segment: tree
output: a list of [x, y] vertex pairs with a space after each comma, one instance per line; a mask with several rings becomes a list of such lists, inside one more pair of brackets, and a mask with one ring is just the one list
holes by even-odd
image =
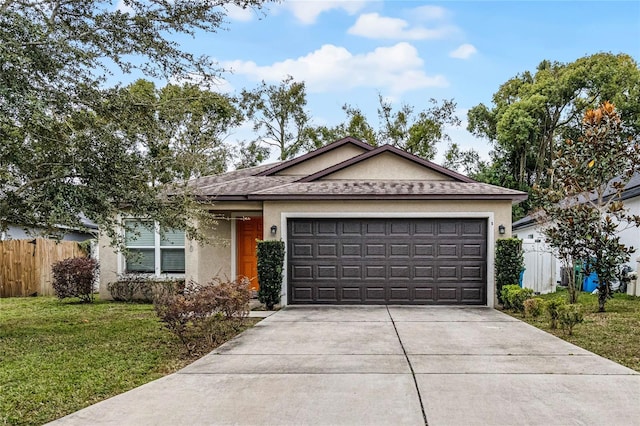
[[445, 160], [443, 164], [444, 167], [456, 170], [468, 176], [474, 176], [479, 173], [484, 164], [480, 160], [479, 152], [471, 148], [465, 151], [460, 149], [459, 145], [456, 143], [451, 143], [444, 155]]
[[210, 57], [197, 58], [168, 37], [177, 34], [194, 35], [197, 30], [216, 32], [224, 22], [226, 4], [259, 8], [264, 0], [158, 1], [124, 0], [129, 12], [120, 11], [111, 4], [84, 0], [57, 1], [37, 0], [32, 2], [5, 0], [0, 2], [0, 192], [0, 229], [6, 229], [9, 223], [52, 230], [58, 225], [80, 226], [78, 215], [83, 212], [116, 239], [114, 225], [118, 214], [125, 206], [131, 214], [158, 220], [162, 229], [177, 227], [194, 233], [197, 229], [189, 226], [191, 214], [198, 210], [188, 196], [167, 196], [180, 191], [152, 184], [157, 155], [141, 149], [136, 138], [123, 131], [121, 120], [128, 113], [138, 113], [136, 106], [124, 101], [120, 89], [105, 89], [108, 75], [114, 72], [140, 72], [152, 77], [177, 80], [196, 74], [205, 85], [218, 71]]
[[[544, 224], [544, 232], [550, 245], [571, 274], [576, 264], [584, 263], [587, 273], [595, 272], [598, 278], [599, 310], [604, 312], [606, 300], [612, 295], [611, 283], [618, 274], [618, 268], [627, 261], [634, 249], [620, 243], [619, 228], [626, 226], [640, 226], [640, 216], [631, 214], [622, 203], [622, 193], [625, 186], [640, 166], [640, 142], [637, 137], [625, 135], [625, 127], [613, 104], [605, 101], [601, 106], [585, 113], [580, 136], [574, 139], [566, 139], [554, 157], [551, 185], [547, 188], [535, 187], [536, 193], [541, 201], [541, 208], [538, 213], [539, 220]], [[575, 285], [575, 278], [570, 275], [569, 285]], [[575, 289], [572, 296], [575, 303]]]
[[[571, 63], [552, 62], [547, 60], [541, 62], [534, 73], [527, 71], [514, 77], [503, 84], [493, 96], [493, 106], [490, 108], [481, 103], [468, 112], [468, 130], [477, 136], [487, 138], [494, 146], [493, 160], [497, 165], [496, 172], [500, 175], [499, 180], [516, 189], [527, 190], [535, 183], [546, 187], [550, 178], [548, 171], [553, 163], [558, 145], [567, 138], [574, 139], [580, 134], [582, 117], [587, 109], [596, 107], [606, 100], [615, 103], [623, 121], [628, 126], [621, 131], [626, 134], [636, 134], [640, 129], [640, 70], [637, 64], [629, 55], [621, 54], [600, 53], [579, 59]], [[504, 176], [507, 171], [510, 177]]]
[[333, 127], [324, 126], [308, 127], [305, 135], [308, 141], [309, 148], [318, 148], [345, 137], [350, 136], [360, 140], [373, 146], [377, 146], [377, 137], [376, 132], [368, 122], [366, 117], [362, 111], [357, 107], [346, 104], [341, 107], [346, 115], [346, 121]]
[[123, 91], [124, 101], [134, 104], [133, 111], [123, 106], [113, 112], [126, 111], [127, 115], [120, 120], [129, 138], [136, 140], [158, 163], [158, 173], [163, 175], [162, 182], [186, 181], [191, 178], [224, 172], [231, 155], [229, 147], [224, 144], [224, 138], [231, 128], [241, 124], [243, 117], [232, 98], [225, 95], [201, 89], [198, 85], [187, 83], [180, 85], [170, 84], [158, 90], [154, 83], [144, 80], [138, 80]]
[[342, 108], [347, 117], [346, 121], [333, 127], [321, 126], [308, 128], [306, 135], [312, 146], [319, 147], [346, 136], [351, 136], [359, 139], [374, 146], [389, 144], [426, 159], [433, 159], [437, 151], [436, 144], [442, 141], [451, 141], [445, 130], [447, 125], [459, 126], [460, 120], [455, 114], [456, 103], [452, 100], [444, 100], [441, 105], [434, 99], [429, 100], [431, 106], [415, 114], [415, 107], [405, 104], [401, 105], [399, 109], [394, 111], [392, 104], [379, 95], [378, 118], [378, 125], [377, 130], [372, 126], [360, 108], [345, 104]]
[[304, 82], [297, 82], [289, 75], [277, 85], [268, 85], [263, 81], [258, 87], [251, 91], [243, 90], [241, 105], [248, 118], [253, 121], [253, 128], [259, 135], [258, 141], [273, 147], [279, 150], [279, 160], [286, 160], [292, 158], [302, 149], [305, 142], [305, 132], [309, 122], [308, 114], [304, 109], [307, 103], [305, 86]]
[[378, 113], [380, 124], [378, 132], [378, 144], [390, 144], [423, 158], [430, 160], [434, 158], [437, 152], [436, 144], [443, 141], [450, 142], [450, 138], [445, 130], [447, 125], [459, 126], [462, 121], [455, 115], [456, 103], [452, 100], [443, 100], [441, 105], [433, 98], [429, 99], [430, 106], [416, 114], [413, 107], [403, 103], [395, 113], [390, 102], [384, 100], [380, 94]]

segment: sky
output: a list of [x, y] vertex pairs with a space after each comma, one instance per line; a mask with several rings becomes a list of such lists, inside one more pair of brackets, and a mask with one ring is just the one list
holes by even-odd
[[[276, 84], [288, 75], [306, 83], [308, 98], [307, 108], [314, 124], [335, 125], [345, 120], [341, 105], [348, 104], [361, 108], [373, 125], [377, 122], [378, 93], [398, 106], [404, 103], [414, 106], [416, 111], [426, 108], [430, 98], [455, 100], [462, 127], [447, 129], [450, 137], [464, 149], [474, 148], [486, 159], [491, 148], [488, 141], [475, 138], [465, 130], [467, 110], [480, 103], [490, 105], [492, 97], [502, 83], [524, 71], [533, 71], [542, 60], [572, 62], [581, 57], [600, 52], [627, 53], [640, 63], [640, 1], [449, 1], [445, 2], [340, 0], [285, 0], [260, 11], [229, 8], [227, 30], [179, 40], [183, 47], [193, 53], [211, 55], [226, 70], [219, 89], [230, 93], [257, 86], [261, 81]], [[237, 131], [228, 140], [251, 138], [248, 128]], [[446, 146], [440, 145], [436, 162], [441, 162]]]

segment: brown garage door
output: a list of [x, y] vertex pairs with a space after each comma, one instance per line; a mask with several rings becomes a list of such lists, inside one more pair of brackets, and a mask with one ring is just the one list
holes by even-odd
[[290, 219], [288, 223], [288, 290], [289, 304], [486, 304], [487, 294], [486, 262], [487, 244], [486, 220], [482, 219]]

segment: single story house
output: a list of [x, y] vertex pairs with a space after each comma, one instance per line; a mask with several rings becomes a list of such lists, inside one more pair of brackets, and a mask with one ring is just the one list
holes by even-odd
[[[512, 232], [514, 237], [520, 238], [523, 242], [524, 259], [525, 269], [523, 277], [523, 287], [532, 289], [537, 293], [545, 294], [555, 291], [557, 285], [562, 283], [561, 261], [554, 255], [551, 249], [545, 241], [545, 237], [542, 231], [543, 225], [537, 222], [533, 216], [529, 215], [513, 223]], [[633, 214], [640, 215], [640, 173], [636, 173], [623, 189], [622, 198], [626, 208]], [[619, 232], [621, 244], [640, 249], [640, 228], [630, 227], [620, 227]], [[632, 256], [627, 265], [633, 270], [637, 269], [636, 256]]]
[[[160, 239], [159, 235], [142, 235], [127, 244], [144, 255], [143, 270], [158, 277], [178, 276], [198, 282], [207, 282], [215, 276], [226, 277], [248, 276], [256, 286], [255, 239], [277, 239], [285, 242], [286, 254], [281, 304], [463, 304], [493, 306], [496, 299], [494, 273], [494, 244], [496, 239], [510, 236], [512, 203], [525, 200], [526, 193], [478, 182], [389, 145], [374, 147], [353, 138], [348, 137], [291, 160], [200, 178], [193, 181], [199, 197], [210, 202], [209, 210], [219, 218], [217, 226], [202, 230], [212, 237], [213, 244], [202, 245], [182, 239], [179, 233]], [[140, 272], [138, 266], [131, 264], [103, 238], [100, 242], [101, 264], [101, 295], [108, 298], [107, 283], [132, 270]]]

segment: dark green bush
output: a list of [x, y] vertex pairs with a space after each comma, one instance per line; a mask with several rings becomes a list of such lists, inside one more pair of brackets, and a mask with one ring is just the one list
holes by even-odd
[[524, 269], [524, 259], [522, 249], [522, 240], [515, 238], [499, 239], [496, 243], [496, 256], [495, 260], [496, 278], [496, 289], [500, 303], [506, 303], [502, 298], [502, 288], [507, 285], [519, 283], [521, 273]]
[[122, 276], [119, 280], [108, 284], [107, 288], [113, 299], [117, 301], [130, 302], [135, 300], [141, 302], [152, 303], [155, 298], [170, 294], [180, 293], [184, 290], [185, 280], [161, 280], [150, 278], [148, 276], [137, 274], [127, 274]]
[[284, 241], [258, 241], [257, 250], [257, 263], [259, 287], [258, 296], [258, 300], [265, 305], [268, 310], [272, 310], [276, 304], [280, 303], [283, 275], [283, 268], [285, 252]]
[[85, 303], [89, 303], [93, 302], [94, 296], [94, 289], [97, 273], [99, 266], [96, 260], [88, 257], [78, 257], [74, 258], [70, 258], [57, 262], [52, 266], [53, 280], [52, 286], [56, 295], [59, 299], [78, 297]]

